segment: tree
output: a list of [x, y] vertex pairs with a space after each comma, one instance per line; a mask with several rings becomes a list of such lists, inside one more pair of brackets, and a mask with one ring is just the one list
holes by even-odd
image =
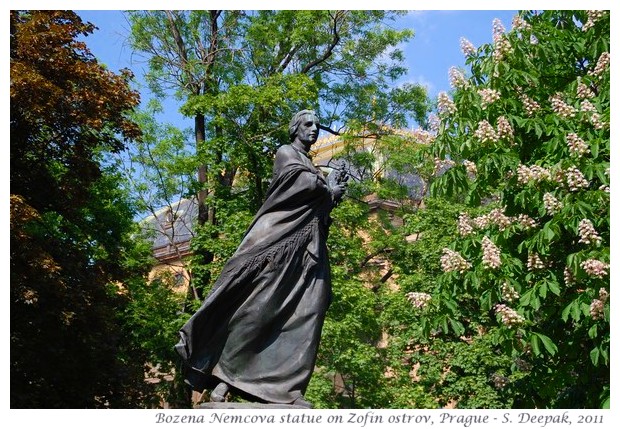
[[[404, 200], [409, 197], [396, 176], [383, 178], [380, 184], [372, 184], [380, 170], [394, 169], [407, 174], [415, 169], [406, 150], [418, 144], [418, 135], [403, 145], [397, 156], [393, 156], [404, 140], [394, 135], [394, 130], [407, 124], [411, 117], [424, 124], [427, 106], [425, 90], [415, 84], [392, 88], [392, 82], [404, 73], [402, 53], [395, 46], [411, 37], [411, 31], [394, 31], [383, 25], [395, 13], [379, 11], [264, 11], [236, 14], [236, 27], [227, 29], [234, 35], [224, 38], [204, 29], [210, 17], [219, 16], [218, 31], [224, 32], [225, 15], [208, 12], [142, 12], [130, 12], [135, 48], [148, 54], [151, 66], [148, 77], [173, 86], [185, 102], [181, 110], [187, 116], [205, 118], [205, 142], [198, 141], [194, 154], [177, 155], [182, 139], [167, 139], [150, 120], [142, 120], [147, 135], [142, 153], [157, 182], [163, 184], [157, 190], [174, 196], [181, 189], [170, 183], [170, 174], [175, 175], [173, 166], [190, 165], [195, 161], [205, 166], [205, 180], [191, 188], [189, 195], [198, 189], [204, 190], [209, 215], [192, 240], [193, 249], [199, 255], [192, 265], [193, 286], [207, 287], [237, 246], [259, 203], [272, 165], [271, 158], [278, 146], [288, 141], [286, 125], [294, 112], [309, 106], [319, 110], [323, 128], [357, 147], [366, 137], [377, 140], [375, 160], [382, 160], [383, 165], [353, 192], [356, 199], [376, 190], [383, 198], [394, 197]], [[367, 209], [352, 202], [341, 206], [341, 232], [332, 235], [330, 247], [334, 249], [334, 305], [329, 314], [319, 360], [322, 372], [344, 378], [348, 387], [335, 398], [332, 390], [311, 397], [322, 406], [382, 406], [394, 392], [403, 390], [404, 380], [384, 382], [386, 359], [375, 360], [376, 354], [385, 355], [376, 345], [382, 334], [377, 309], [383, 294], [369, 287], [362, 278], [369, 270], [376, 274], [367, 254], [361, 251], [359, 233], [369, 228]], [[205, 71], [199, 46], [209, 46], [208, 37], [219, 37], [215, 65], [218, 86], [211, 91], [191, 92], [181, 85], [183, 74], [196, 68], [196, 73]], [[372, 222], [373, 238], [385, 237], [386, 229]], [[402, 401], [393, 404], [429, 404], [429, 398], [409, 401], [401, 393]], [[180, 38], [190, 61], [172, 61], [183, 56], [178, 49]], [[375, 250], [383, 254], [388, 245], [383, 239]], [[313, 390], [325, 380], [320, 376], [313, 379]], [[352, 148], [349, 163], [354, 163], [356, 150]]]
[[[207, 269], [214, 261], [214, 250], [200, 245], [214, 242], [226, 218], [217, 215], [217, 209], [236, 195], [249, 204], [248, 211], [255, 211], [261, 202], [276, 148], [288, 140], [286, 125], [294, 112], [307, 107], [319, 108], [325, 128], [333, 131], [334, 124], [368, 125], [377, 130], [382, 123], [404, 124], [413, 111], [417, 119], [424, 110], [425, 93], [420, 87], [411, 85], [389, 90], [389, 84], [403, 74], [402, 53], [395, 46], [411, 37], [411, 31], [396, 31], [381, 25], [396, 13], [380, 11], [180, 11], [175, 12], [137, 11], [128, 13], [132, 26], [132, 47], [146, 56], [150, 66], [147, 77], [154, 90], [172, 89], [183, 103], [182, 111], [186, 116], [195, 118], [196, 143], [195, 154], [199, 164], [198, 180], [192, 190], [197, 193], [200, 208], [199, 236], [205, 235], [205, 239], [196, 240], [198, 284], [207, 287], [214, 273]], [[239, 186], [233, 191], [233, 178]]]
[[138, 94], [129, 88], [130, 73], [113, 74], [98, 63], [78, 38], [95, 30], [92, 24], [82, 22], [75, 13], [66, 11], [10, 11], [11, 89], [11, 171], [11, 406], [18, 408], [131, 407], [144, 399], [144, 350], [129, 341], [129, 333], [121, 322], [127, 299], [120, 285], [131, 278], [143, 278], [147, 267], [143, 264], [128, 266], [127, 256], [141, 254], [132, 237], [134, 212], [119, 184], [120, 178], [112, 165], [104, 166], [104, 154], [123, 149], [125, 141], [140, 138], [140, 129], [127, 115], [138, 103]]
[[[239, 12], [214, 11], [141, 11], [127, 12], [132, 25], [131, 43], [133, 48], [147, 57], [150, 69], [145, 76], [150, 87], [157, 95], [164, 96], [171, 90], [179, 100], [185, 101], [188, 97], [218, 94], [228, 77], [235, 74], [233, 54], [237, 36], [235, 30], [238, 24]], [[199, 166], [197, 195], [199, 204], [199, 223], [203, 224], [208, 221], [214, 224], [214, 212], [209, 213], [205, 202], [209, 186], [214, 187], [208, 181], [210, 173], [205, 162]], [[194, 111], [191, 115], [194, 119], [194, 126], [196, 153], [203, 157], [207, 156], [206, 144], [207, 134], [205, 112]], [[216, 150], [210, 154], [220, 161], [223, 154]], [[231, 181], [232, 177], [219, 176], [222, 181]]]
[[437, 304], [425, 319], [444, 336], [488, 336], [513, 362], [513, 372], [506, 375], [505, 384], [512, 392], [515, 407], [604, 407], [609, 405], [609, 179], [610, 133], [609, 13], [604, 11], [549, 11], [519, 13], [508, 33], [499, 20], [493, 23], [494, 43], [475, 48], [466, 39], [461, 42], [471, 73], [470, 77], [455, 68], [449, 72], [454, 89], [452, 96], [440, 94], [437, 105], [442, 119], [439, 133], [428, 154], [453, 166], [432, 184], [433, 194], [458, 196], [471, 207], [482, 207], [477, 216], [465, 209], [455, 220], [459, 237], [446, 247], [440, 261], [445, 272], [433, 294]]

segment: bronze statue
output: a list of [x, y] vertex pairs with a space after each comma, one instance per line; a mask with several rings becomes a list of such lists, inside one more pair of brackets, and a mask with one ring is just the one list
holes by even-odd
[[313, 372], [324, 318], [331, 299], [330, 269], [326, 244], [331, 210], [342, 198], [346, 189], [346, 177], [340, 177], [330, 186], [319, 169], [312, 164], [308, 152], [318, 138], [319, 122], [314, 111], [304, 110], [295, 114], [289, 125], [290, 144], [279, 147], [275, 159], [272, 180], [265, 199], [234, 255], [225, 265], [211, 292], [200, 308], [180, 330], [181, 341], [175, 347], [184, 361], [186, 381], [197, 391], [216, 386], [211, 393], [211, 401], [222, 402], [230, 389], [251, 400], [275, 404], [289, 404], [306, 407], [312, 407], [303, 397]]

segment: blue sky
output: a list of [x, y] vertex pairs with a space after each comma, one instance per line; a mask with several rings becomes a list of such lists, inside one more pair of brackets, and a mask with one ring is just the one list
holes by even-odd
[[[409, 70], [408, 75], [400, 81], [419, 83], [427, 87], [430, 96], [434, 97], [439, 91], [449, 90], [448, 71], [451, 66], [464, 66], [464, 57], [460, 49], [460, 38], [465, 37], [476, 46], [492, 41], [492, 20], [498, 17], [509, 31], [512, 18], [517, 10], [433, 10], [411, 11], [391, 25], [397, 28], [409, 28], [414, 30], [415, 34], [414, 38], [402, 46]], [[117, 10], [78, 10], [79, 15], [85, 20], [93, 23], [100, 29], [86, 38], [86, 43], [96, 57], [114, 71], [126, 67], [132, 69], [138, 78], [142, 76], [145, 66], [129, 47], [127, 41], [130, 26], [122, 12]], [[171, 101], [165, 104], [165, 121], [184, 127], [191, 127], [193, 123], [192, 119], [183, 118], [178, 112], [178, 103]], [[143, 101], [147, 101], [148, 95], [145, 88], [142, 97]]]

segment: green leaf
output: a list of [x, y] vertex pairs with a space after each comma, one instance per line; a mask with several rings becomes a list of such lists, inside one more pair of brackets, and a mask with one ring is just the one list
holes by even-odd
[[448, 319], [447, 316], [446, 317], [445, 316], [441, 322], [441, 325], [443, 332], [447, 334], [449, 331], [447, 319]]
[[555, 281], [551, 281], [547, 283], [548, 286], [550, 291], [557, 296], [561, 295], [561, 291], [559, 283]]
[[533, 292], [533, 289], [530, 289], [521, 296], [519, 301], [522, 306], [527, 306], [530, 304]]
[[449, 320], [453, 331], [454, 331], [454, 333], [460, 336], [463, 335], [463, 334], [465, 330], [463, 324], [458, 321], [454, 319], [450, 318]]
[[446, 307], [450, 309], [452, 313], [456, 312], [457, 308], [457, 304], [455, 301], [448, 299], [447, 299], [443, 301], [443, 303]]
[[554, 238], [555, 234], [555, 233], [552, 227], [551, 226], [551, 221], [547, 223], [546, 223], [543, 228], [544, 237], [549, 241], [550, 241]]
[[594, 366], [598, 366], [599, 359], [600, 355], [600, 351], [598, 347], [595, 347], [595, 348], [591, 350], [590, 355], [591, 360]]
[[489, 310], [490, 310], [493, 304], [492, 295], [490, 290], [489, 290], [482, 292], [480, 299], [480, 307], [488, 311]]
[[610, 397], [608, 397], [601, 403], [600, 408], [603, 409], [610, 409]]
[[545, 299], [547, 295], [547, 284], [548, 283], [544, 282], [540, 285], [539, 290], [539, 296]]
[[588, 332], [588, 336], [592, 339], [596, 338], [598, 334], [598, 328], [597, 330], [598, 325], [595, 324], [590, 328]]
[[535, 355], [538, 356], [541, 354], [540, 349], [539, 338], [536, 334], [532, 334], [530, 338], [530, 342], [532, 347], [532, 349]]
[[590, 150], [593, 158], [595, 159], [598, 157], [599, 151], [599, 146], [598, 142], [595, 141], [590, 144]]
[[569, 316], [572, 312], [572, 307], [574, 306], [574, 302], [566, 306], [562, 312], [561, 316], [563, 321], [565, 322], [567, 321]]
[[534, 124], [536, 136], [540, 139], [543, 133], [542, 129], [538, 122], [535, 122]]
[[575, 301], [574, 301], [571, 308], [571, 314], [572, 318], [576, 321], [579, 321], [581, 317], [582, 312], [581, 314], [580, 306], [579, 302]]
[[558, 349], [554, 342], [547, 336], [543, 334], [537, 333], [536, 334], [536, 335], [542, 342], [545, 348], [550, 355], [554, 355], [557, 353]]

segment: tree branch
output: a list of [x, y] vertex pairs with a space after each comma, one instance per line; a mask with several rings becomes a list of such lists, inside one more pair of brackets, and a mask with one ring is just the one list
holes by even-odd
[[188, 80], [187, 84], [195, 93], [195, 80], [192, 74], [189, 69], [189, 61], [186, 46], [185, 48], [185, 43], [177, 25], [175, 19], [173, 12], [166, 10], [165, 13], [168, 19], [169, 26], [178, 51], [182, 66], [181, 68], [186, 76]]
[[284, 71], [288, 65], [292, 60], [294, 56], [297, 52], [299, 50], [299, 46], [295, 46], [286, 54], [285, 58], [281, 61], [280, 65], [277, 70], [278, 74]]
[[320, 64], [324, 62], [331, 57], [334, 49], [340, 41], [340, 35], [338, 31], [338, 24], [341, 18], [342, 18], [346, 15], [347, 11], [337, 11], [334, 17], [333, 25], [332, 30], [333, 34], [333, 38], [330, 44], [324, 53], [321, 57], [316, 59], [308, 64], [302, 69], [300, 73], [307, 74], [311, 69]]

